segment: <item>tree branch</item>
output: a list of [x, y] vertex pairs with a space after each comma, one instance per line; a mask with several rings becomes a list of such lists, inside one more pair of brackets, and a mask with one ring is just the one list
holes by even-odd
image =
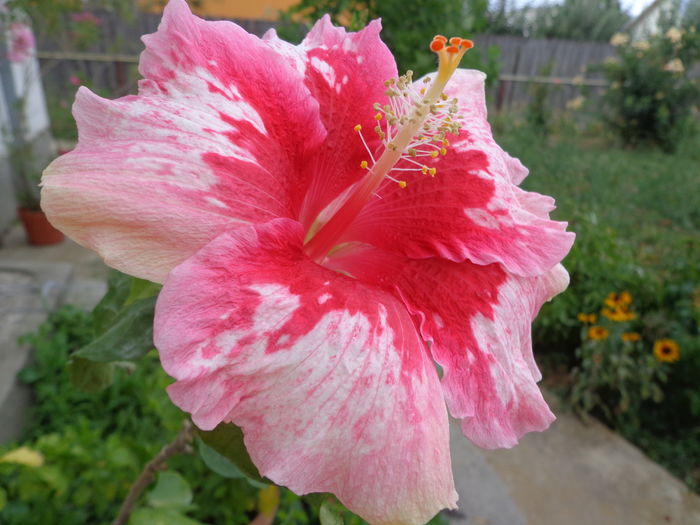
[[156, 472], [162, 469], [168, 459], [175, 455], [189, 451], [193, 435], [192, 423], [187, 419], [183, 424], [183, 428], [174, 440], [170, 443], [162, 448], [160, 452], [150, 461], [146, 465], [130, 489], [128, 494], [121, 507], [118, 515], [112, 523], [112, 525], [125, 525], [135, 505], [144, 489], [153, 482]]

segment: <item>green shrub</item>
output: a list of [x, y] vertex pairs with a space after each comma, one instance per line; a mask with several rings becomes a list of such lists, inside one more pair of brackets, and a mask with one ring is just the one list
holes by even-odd
[[674, 150], [683, 135], [694, 132], [693, 112], [697, 113], [697, 107], [693, 108], [700, 100], [700, 83], [688, 75], [688, 70], [700, 60], [700, 35], [693, 29], [687, 31], [671, 28], [666, 33], [652, 36], [649, 40], [630, 43], [626, 35], [618, 34], [613, 36], [612, 43], [618, 47], [618, 57], [612, 57], [602, 64], [601, 68], [610, 84], [603, 98], [605, 122], [626, 146], [640, 146], [646, 144], [654, 144], [669, 152]]

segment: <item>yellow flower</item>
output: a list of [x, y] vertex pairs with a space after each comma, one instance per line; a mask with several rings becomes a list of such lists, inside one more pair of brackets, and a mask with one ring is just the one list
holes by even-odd
[[601, 311], [601, 315], [612, 321], [617, 322], [623, 322], [632, 320], [636, 318], [636, 314], [630, 311], [628, 306], [624, 305], [619, 305], [613, 308], [603, 308]]
[[680, 42], [685, 31], [679, 29], [675, 27], [670, 27], [667, 31], [665, 35], [668, 40], [675, 44]]
[[585, 98], [583, 96], [579, 96], [570, 100], [566, 103], [566, 107], [567, 109], [576, 111], [582, 108], [585, 102]]
[[625, 45], [629, 42], [629, 36], [625, 34], [621, 33], [617, 33], [612, 36], [610, 43], [611, 45], [617, 47]]
[[612, 308], [616, 307], [620, 305], [629, 305], [632, 301], [632, 297], [630, 293], [626, 291], [619, 293], [615, 293], [613, 292], [609, 293], [604, 301], [605, 305], [606, 305]]
[[635, 342], [640, 340], [642, 336], [638, 333], [634, 332], [626, 332], [621, 335], [621, 339], [624, 341]]
[[592, 313], [591, 314], [579, 313], [577, 317], [580, 322], [585, 323], [591, 323], [591, 324], [596, 322], [597, 318], [596, 314]]
[[44, 462], [44, 458], [42, 454], [25, 446], [23, 446], [9, 452], [0, 457], [0, 463], [14, 463], [32, 467], [37, 467], [42, 466]]
[[650, 46], [649, 42], [643, 40], [633, 43], [632, 46], [633, 48], [638, 51], [645, 52], [649, 50], [651, 46]]
[[588, 330], [588, 335], [589, 339], [594, 340], [602, 340], [606, 339], [609, 335], [609, 331], [603, 327], [598, 325], [594, 325], [596, 326], [591, 326]]
[[680, 360], [680, 347], [673, 339], [660, 339], [655, 342], [653, 348], [653, 352], [656, 359], [661, 362], [674, 362]]
[[683, 73], [685, 69], [682, 61], [678, 58], [674, 58], [666, 64], [664, 65], [663, 70], [668, 72], [677, 73]]

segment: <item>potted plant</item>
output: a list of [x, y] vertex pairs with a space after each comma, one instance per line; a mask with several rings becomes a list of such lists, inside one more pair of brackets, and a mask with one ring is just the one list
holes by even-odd
[[4, 138], [8, 146], [13, 185], [18, 206], [18, 215], [24, 227], [28, 243], [35, 245], [47, 245], [63, 241], [63, 234], [51, 226], [40, 207], [38, 182], [39, 183], [41, 172], [48, 160], [47, 155], [39, 155], [36, 146], [36, 140], [31, 140], [27, 118], [27, 101], [34, 71], [33, 65], [30, 61], [34, 48], [34, 38], [29, 26], [19, 20], [15, 14], [5, 10], [0, 13], [0, 37], [1, 41], [0, 46], [0, 67], [4, 76], [11, 79], [18, 70], [24, 74], [19, 90], [15, 81], [2, 83], [6, 98], [13, 103], [8, 104], [9, 114], [9, 129], [3, 129]]
[[27, 240], [31, 245], [49, 245], [59, 243], [64, 240], [63, 234], [49, 223], [44, 213], [40, 207], [39, 189], [38, 185], [42, 170], [37, 166], [31, 143], [24, 141], [24, 143], [12, 146], [10, 155], [15, 193], [18, 205], [18, 216], [24, 228]]

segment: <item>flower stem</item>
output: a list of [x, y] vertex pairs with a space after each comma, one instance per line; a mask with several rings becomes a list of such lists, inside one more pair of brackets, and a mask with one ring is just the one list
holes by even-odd
[[121, 507], [118, 515], [112, 523], [112, 525], [122, 525], [126, 524], [133, 509], [144, 489], [153, 482], [156, 472], [164, 467], [168, 459], [177, 454], [188, 452], [191, 450], [190, 446], [193, 436], [193, 429], [192, 424], [189, 420], [185, 420], [181, 431], [173, 441], [161, 449], [161, 451], [150, 461], [146, 465], [135, 482], [131, 487], [127, 496]]

